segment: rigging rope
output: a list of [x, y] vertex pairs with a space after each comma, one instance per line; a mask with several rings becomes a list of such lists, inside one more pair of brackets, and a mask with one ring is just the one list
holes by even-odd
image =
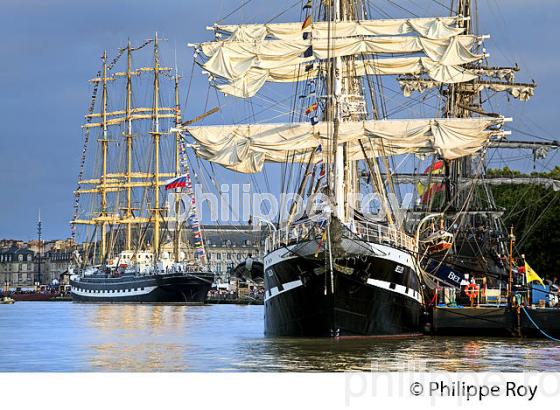
[[525, 307], [526, 306], [521, 306], [521, 310], [522, 309], [526, 316], [535, 328], [543, 335], [547, 338], [553, 341], [560, 342], [560, 339], [555, 338], [546, 333], [545, 331], [540, 328], [537, 324], [531, 317], [527, 311]]
[[[80, 196], [80, 191], [81, 187], [80, 182], [83, 178], [90, 134], [89, 128], [85, 128], [83, 149], [82, 150], [76, 190], [74, 195], [75, 197], [73, 215], [73, 220], [77, 219], [79, 214]], [[91, 116], [94, 112], [100, 82], [95, 82], [88, 110], [88, 115], [86, 118], [86, 125], [91, 122], [93, 117]], [[116, 64], [127, 49], [125, 48], [121, 48], [115, 57], [111, 61], [107, 68], [110, 71]], [[77, 228], [76, 224], [71, 224], [71, 237], [75, 242], [76, 238]], [[96, 77], [100, 77], [102, 74], [101, 68], [97, 73]], [[144, 47], [149, 42], [147, 42], [138, 48]]]

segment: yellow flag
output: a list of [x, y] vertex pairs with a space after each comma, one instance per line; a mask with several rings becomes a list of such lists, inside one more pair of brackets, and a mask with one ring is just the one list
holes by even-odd
[[530, 282], [536, 281], [540, 283], [540, 284], [544, 286], [544, 282], [543, 281], [538, 275], [529, 265], [526, 261], [525, 263], [525, 267], [526, 279], [527, 283], [532, 283]]

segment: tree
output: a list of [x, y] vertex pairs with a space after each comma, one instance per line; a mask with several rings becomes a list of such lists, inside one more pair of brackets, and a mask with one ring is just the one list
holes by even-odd
[[[492, 190], [497, 206], [505, 209], [503, 220], [507, 227], [513, 226], [517, 241], [516, 245], [519, 253], [525, 254], [526, 260], [541, 276], [550, 279], [560, 276], [560, 193], [537, 185], [507, 185], [493, 186]], [[523, 174], [506, 168], [488, 170], [487, 175], [491, 177], [510, 177], [514, 176], [533, 177], [544, 177], [560, 180], [560, 167], [555, 167], [550, 173], [541, 173]]]

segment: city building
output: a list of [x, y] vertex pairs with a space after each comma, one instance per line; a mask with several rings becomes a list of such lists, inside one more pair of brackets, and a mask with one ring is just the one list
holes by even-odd
[[235, 266], [244, 261], [250, 255], [255, 259], [262, 260], [264, 247], [263, 241], [264, 236], [260, 229], [255, 229], [250, 225], [205, 225], [203, 228], [204, 243], [210, 268], [211, 270], [224, 279], [229, 279], [228, 274]]
[[51, 284], [55, 281], [61, 281], [71, 262], [72, 253], [76, 246], [72, 240], [35, 241], [26, 242], [15, 240], [0, 240], [0, 281], [2, 288], [15, 289], [19, 288], [26, 289], [33, 288], [39, 284]]

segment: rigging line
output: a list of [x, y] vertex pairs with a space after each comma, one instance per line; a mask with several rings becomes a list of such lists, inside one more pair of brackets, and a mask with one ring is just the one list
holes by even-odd
[[187, 86], [187, 90], [184, 101], [184, 106], [186, 110], [188, 107], [188, 102], [190, 95], [192, 80], [194, 76], [194, 70], [196, 63], [194, 59], [193, 58], [193, 63], [191, 68], [191, 72], [189, 78], [189, 80]]
[[525, 314], [526, 316], [535, 328], [542, 334], [549, 339], [553, 341], [560, 342], [560, 339], [557, 339], [551, 336], [541, 329], [531, 317], [527, 311], [525, 307], [526, 306], [521, 306], [521, 308]]
[[540, 213], [536, 220], [525, 230], [522, 237], [517, 244], [517, 248], [518, 246], [520, 248], [525, 241], [529, 236], [530, 233], [535, 229], [546, 214], [547, 212], [555, 203], [558, 200], [559, 196], [555, 195], [553, 199], [549, 202], [546, 208], [542, 211]]
[[508, 125], [508, 128], [511, 130], [521, 134], [546, 141], [554, 142], [555, 140], [552, 138], [548, 138], [537, 135], [531, 133], [517, 128], [510, 125]]
[[455, 11], [453, 9], [449, 7], [437, 0], [430, 0], [444, 8], [452, 13]]
[[264, 23], [267, 24], [273, 21], [279, 17], [283, 15], [290, 10], [296, 6], [301, 4], [301, 0], [297, 0], [297, 1], [280, 13], [276, 15]]
[[244, 2], [232, 11], [225, 16], [220, 19], [216, 22], [217, 24], [220, 23], [229, 17], [236, 13], [240, 10], [245, 6], [253, 1], [254, 0], [247, 0]]
[[389, 3], [396, 7], [397, 7], [402, 10], [418, 18], [419, 16], [413, 12], [402, 6], [398, 4], [391, 0], [385, 0]]

